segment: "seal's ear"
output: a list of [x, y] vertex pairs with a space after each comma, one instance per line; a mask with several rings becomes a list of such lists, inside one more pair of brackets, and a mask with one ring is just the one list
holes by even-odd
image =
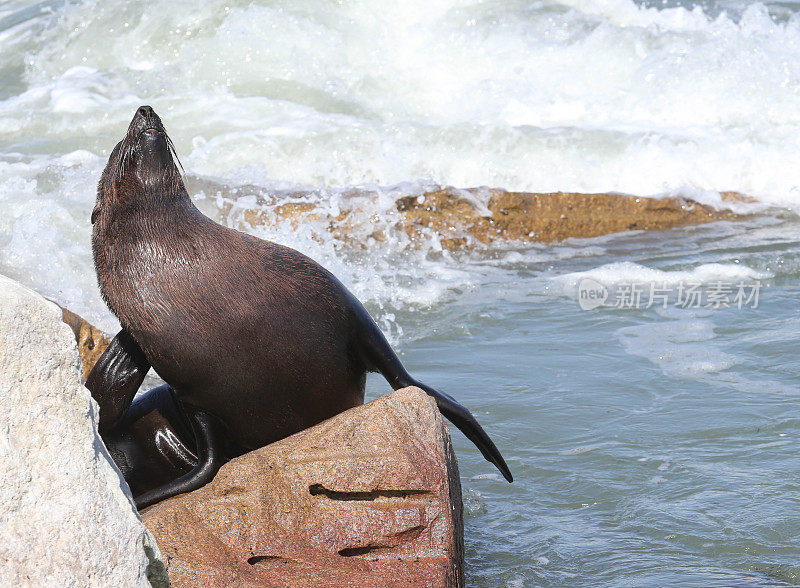
[[92, 212], [91, 217], [91, 224], [95, 224], [97, 217], [100, 212], [100, 208], [99, 204], [96, 204]]

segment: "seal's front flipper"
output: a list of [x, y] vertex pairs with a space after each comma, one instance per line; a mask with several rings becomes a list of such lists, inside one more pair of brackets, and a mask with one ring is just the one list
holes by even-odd
[[359, 314], [358, 318], [362, 328], [359, 344], [360, 355], [369, 368], [379, 371], [395, 390], [409, 386], [419, 387], [434, 399], [440, 412], [473, 442], [487, 460], [495, 465], [508, 482], [513, 482], [513, 477], [504, 459], [488, 435], [470, 412], [451, 397], [412, 378], [405, 369], [380, 330], [360, 303], [358, 303]]
[[113, 430], [125, 414], [151, 366], [140, 348], [128, 331], [121, 329], [98, 360], [87, 379], [85, 385], [99, 406], [99, 431], [101, 436]]
[[194, 433], [198, 456], [198, 463], [191, 472], [167, 484], [144, 493], [135, 498], [136, 508], [141, 510], [156, 503], [176, 495], [186, 493], [200, 488], [211, 481], [226, 460], [223, 449], [223, 440], [224, 426], [221, 421], [209, 413], [190, 405], [182, 404], [186, 412]]

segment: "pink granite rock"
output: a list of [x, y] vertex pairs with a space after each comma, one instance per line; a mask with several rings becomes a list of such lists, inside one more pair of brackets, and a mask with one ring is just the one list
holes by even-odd
[[461, 586], [463, 582], [463, 534], [461, 492], [457, 465], [447, 428], [433, 401], [418, 388], [406, 388], [345, 412], [310, 429], [226, 463], [209, 486], [165, 501], [142, 512], [143, 520], [158, 541], [173, 586], [353, 586], [364, 587], [407, 586]]

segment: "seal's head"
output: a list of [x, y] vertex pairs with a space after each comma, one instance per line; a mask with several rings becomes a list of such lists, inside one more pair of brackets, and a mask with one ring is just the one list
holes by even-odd
[[144, 200], [154, 201], [168, 199], [186, 193], [179, 167], [180, 165], [173, 143], [167, 134], [160, 118], [150, 106], [141, 106], [136, 112], [130, 124], [125, 138], [116, 145], [111, 154], [99, 182], [96, 206], [92, 214], [92, 224], [96, 221], [99, 214], [104, 210], [117, 204], [135, 204]]

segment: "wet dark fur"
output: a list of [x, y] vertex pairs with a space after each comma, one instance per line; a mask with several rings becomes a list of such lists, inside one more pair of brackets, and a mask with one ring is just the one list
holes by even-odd
[[363, 402], [366, 371], [382, 371], [394, 388], [418, 384], [436, 398], [443, 413], [466, 433], [509, 479], [508, 471], [497, 450], [469, 413], [450, 398], [410, 378], [359, 301], [329, 272], [298, 251], [219, 225], [202, 214], [190, 200], [176, 161], [175, 151], [158, 116], [148, 107], [139, 108], [123, 141], [115, 147], [100, 180], [93, 222], [92, 246], [99, 285], [104, 299], [160, 376], [173, 388], [180, 402], [203, 409], [221, 420], [232, 442], [243, 451], [267, 445]]

